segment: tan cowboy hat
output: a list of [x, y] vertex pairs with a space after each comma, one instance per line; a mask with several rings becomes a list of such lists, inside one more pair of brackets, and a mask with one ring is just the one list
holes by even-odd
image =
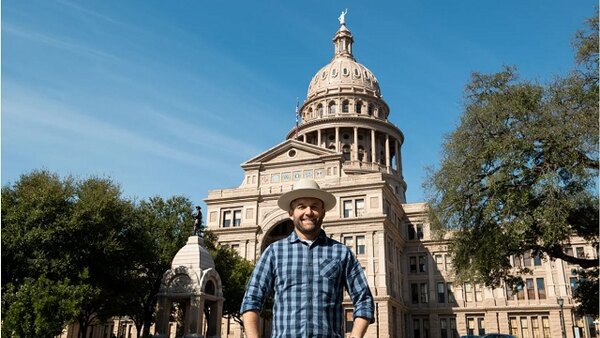
[[280, 196], [277, 203], [280, 208], [286, 211], [289, 211], [291, 202], [299, 198], [315, 198], [321, 200], [324, 204], [325, 210], [329, 211], [336, 205], [336, 199], [334, 195], [321, 189], [315, 181], [311, 179], [302, 179], [295, 184], [292, 190], [287, 192]]

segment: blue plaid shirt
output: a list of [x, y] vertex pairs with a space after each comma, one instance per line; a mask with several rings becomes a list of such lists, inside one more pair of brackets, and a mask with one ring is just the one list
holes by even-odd
[[261, 310], [265, 301], [273, 289], [275, 293], [271, 338], [288, 337], [344, 337], [343, 288], [347, 289], [354, 306], [353, 317], [363, 317], [372, 322], [374, 321], [374, 302], [363, 270], [356, 258], [348, 247], [326, 236], [324, 230], [310, 246], [298, 238], [294, 230], [287, 238], [271, 244], [261, 256], [253, 272], [242, 303], [240, 313], [252, 310]]

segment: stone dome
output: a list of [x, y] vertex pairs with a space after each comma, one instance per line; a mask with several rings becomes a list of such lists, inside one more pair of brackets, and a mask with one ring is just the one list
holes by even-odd
[[366, 67], [355, 60], [352, 53], [353, 36], [343, 23], [340, 28], [336, 33], [333, 39], [335, 50], [334, 57], [330, 63], [320, 69], [311, 80], [308, 88], [307, 99], [311, 99], [318, 95], [334, 91], [339, 91], [340, 87], [345, 87], [345, 91], [349, 89], [358, 93], [365, 93], [380, 98], [381, 94], [378, 81], [374, 74]]
[[171, 266], [173, 270], [180, 266], [184, 266], [192, 269], [198, 272], [200, 272], [210, 268], [214, 269], [215, 265], [213, 259], [204, 246], [203, 238], [194, 235], [189, 237], [185, 246], [178, 251], [173, 260]]

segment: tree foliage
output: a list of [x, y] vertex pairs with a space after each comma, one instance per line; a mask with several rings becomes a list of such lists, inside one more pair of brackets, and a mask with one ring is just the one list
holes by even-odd
[[[62, 179], [55, 174], [42, 170], [23, 175], [12, 185], [2, 187], [2, 278], [3, 326], [18, 328], [20, 322], [16, 322], [20, 307], [41, 306], [39, 297], [60, 308], [57, 298], [64, 297], [65, 304], [76, 304], [77, 313], [70, 317], [49, 311], [30, 314], [33, 321], [32, 331], [4, 331], [7, 336], [36, 337], [52, 334], [55, 327], [64, 327], [68, 321], [77, 320], [81, 328], [81, 334], [85, 335], [87, 327], [95, 322], [121, 312], [127, 295], [121, 289], [136, 264], [134, 251], [136, 235], [132, 202], [121, 197], [120, 187], [109, 179], [93, 177], [81, 180], [70, 177]], [[47, 325], [51, 320], [55, 325]]]
[[160, 288], [163, 275], [170, 268], [172, 260], [178, 251], [185, 245], [187, 238], [191, 235], [193, 226], [192, 203], [188, 198], [181, 196], [176, 196], [166, 199], [157, 196], [140, 202], [136, 207], [136, 222], [140, 230], [139, 235], [141, 246], [136, 250], [139, 254], [140, 262], [132, 278], [132, 291], [130, 295], [128, 308], [125, 313], [132, 318], [136, 325], [138, 336], [142, 333], [143, 337], [150, 336], [150, 327], [155, 320], [156, 295]]
[[223, 311], [223, 316], [231, 316], [237, 323], [242, 324], [241, 314], [239, 312], [247, 284], [254, 267], [252, 263], [241, 257], [235, 250], [228, 247], [219, 245], [215, 234], [209, 231], [205, 231], [204, 239], [207, 249], [211, 255], [215, 263], [215, 269], [219, 274], [222, 282], [223, 290], [223, 295], [225, 299]]
[[598, 150], [599, 127], [598, 92], [598, 18], [590, 19], [588, 29], [577, 33], [575, 43], [578, 64], [574, 71], [566, 77], [558, 77], [546, 85], [519, 79], [515, 68], [507, 67], [498, 73], [489, 75], [474, 73], [465, 91], [465, 109], [459, 125], [445, 140], [440, 168], [430, 172], [425, 188], [428, 192], [433, 226], [439, 230], [452, 230], [451, 252], [453, 256], [453, 263], [459, 279], [477, 279], [489, 286], [497, 286], [502, 281], [514, 282], [523, 269], [515, 275], [508, 258], [530, 252], [551, 259], [561, 259], [585, 269], [596, 269], [596, 286], [598, 258], [576, 257], [566, 252], [572, 236], [578, 236], [594, 247], [598, 248], [598, 190], [597, 181], [599, 165]]

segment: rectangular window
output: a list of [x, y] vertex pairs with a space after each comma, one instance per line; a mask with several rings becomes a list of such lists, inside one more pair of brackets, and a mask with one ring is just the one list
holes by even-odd
[[242, 210], [241, 209], [226, 209], [222, 211], [222, 219], [221, 223], [222, 227], [226, 227], [235, 226], [236, 227], [241, 225]]
[[356, 217], [360, 217], [364, 215], [364, 199], [358, 199], [355, 202]]
[[532, 338], [540, 338], [540, 334], [538, 318], [536, 317], [532, 317], [531, 321], [532, 327]]
[[448, 338], [448, 327], [447, 322], [445, 318], [441, 318], [440, 321], [440, 334], [442, 338]]
[[541, 255], [542, 254], [538, 253], [533, 256], [533, 260], [534, 266], [541, 266], [542, 264]]
[[576, 247], [576, 254], [577, 258], [585, 258], [585, 254], [584, 249], [583, 247]]
[[543, 338], [551, 338], [551, 333], [550, 328], [549, 319], [547, 316], [543, 316], [542, 318], [543, 334]]
[[356, 236], [356, 255], [364, 255], [366, 251], [365, 238], [365, 236]]
[[413, 322], [413, 326], [414, 338], [423, 338], [421, 337], [420, 328], [420, 320], [416, 319], [414, 319]]
[[468, 318], [467, 321], [467, 334], [470, 335], [474, 335], [475, 333], [475, 318]]
[[452, 269], [452, 260], [451, 255], [447, 254], [446, 256], [445, 254], [445, 267], [446, 271], [451, 271]]
[[364, 212], [364, 199], [360, 198], [362, 199], [351, 199], [343, 200], [342, 204], [343, 206], [343, 218], [358, 217], [363, 216]]
[[513, 290], [508, 283], [506, 284], [505, 285], [506, 299], [509, 300], [514, 300], [514, 296], [515, 294]]
[[353, 205], [352, 200], [347, 200], [343, 201], [343, 213], [344, 218], [348, 218], [352, 216], [350, 215], [353, 215]]
[[419, 272], [426, 272], [427, 270], [427, 263], [426, 265], [427, 256], [422, 256], [424, 255], [420, 256], [419, 257]]
[[515, 317], [510, 317], [509, 320], [509, 326], [510, 334], [514, 336], [517, 336], [518, 334], [518, 325], [517, 318]]
[[513, 266], [518, 268], [522, 267], [522, 257], [520, 256], [513, 256]]
[[483, 299], [482, 286], [478, 284], [474, 284], [475, 296], [475, 301], [482, 301]]
[[353, 251], [354, 251], [354, 237], [352, 236], [346, 236], [348, 237], [344, 237], [343, 242], [344, 240], [344, 245], [345, 245]]
[[443, 261], [443, 255], [439, 254], [437, 254], [433, 257], [435, 258], [436, 266], [436, 267], [438, 271], [442, 271], [443, 269], [444, 262]]
[[[568, 256], [573, 256], [573, 251], [572, 247], [567, 247], [565, 250], [565, 254]], [[568, 266], [569, 265], [572, 264], [567, 262]]]
[[469, 283], [465, 283], [464, 287], [465, 293], [465, 298], [467, 302], [472, 302], [473, 300], [472, 285]]
[[424, 304], [428, 303], [428, 287], [427, 283], [421, 283], [420, 286], [420, 302]]
[[345, 331], [346, 333], [350, 333], [352, 331], [353, 327], [353, 309], [346, 309], [345, 312]]
[[447, 283], [446, 288], [447, 286], [448, 298], [448, 302], [451, 303], [455, 303], [455, 299], [453, 291], [453, 284], [451, 283]]
[[407, 224], [408, 238], [410, 240], [414, 240], [416, 237], [416, 233], [415, 229], [414, 224], [410, 223]]
[[422, 239], [424, 238], [423, 229], [423, 224], [416, 224], [416, 228], [417, 236], [418, 239]]
[[529, 251], [525, 251], [523, 255], [523, 265], [526, 267], [531, 266], [531, 252]]
[[410, 272], [412, 273], [416, 273], [417, 271], [417, 257], [415, 256], [410, 256], [409, 258], [409, 262]]
[[446, 292], [445, 287], [445, 283], [443, 282], [438, 282], [437, 285], [437, 291], [438, 299], [438, 303], [445, 303], [445, 294]]
[[478, 327], [478, 335], [485, 335], [485, 325], [484, 318], [479, 318], [477, 319]]
[[430, 338], [429, 329], [430, 331], [429, 321], [428, 319], [424, 319], [422, 320], [423, 326], [423, 338]]
[[419, 300], [419, 295], [418, 284], [414, 283], [412, 283], [411, 286], [411, 298], [412, 304], [418, 304]]
[[544, 278], [536, 278], [537, 289], [538, 299], [546, 299], [545, 287]]
[[519, 300], [523, 300], [525, 299], [525, 295], [524, 286], [519, 284], [517, 294], [517, 299]]
[[531, 300], [534, 299], [535, 299], [535, 294], [534, 283], [532, 278], [527, 278], [526, 280], [527, 294], [527, 298]]
[[520, 318], [521, 324], [521, 338], [529, 338], [528, 319], [527, 317], [522, 317]]
[[571, 288], [571, 292], [573, 292], [577, 289], [578, 283], [578, 278], [576, 277], [570, 277], [569, 279], [569, 283]]
[[222, 227], [227, 227], [231, 226], [232, 220], [232, 211], [230, 210], [223, 212], [223, 216]]
[[241, 219], [242, 211], [240, 210], [234, 210], [233, 213], [233, 226], [236, 227], [241, 225]]

